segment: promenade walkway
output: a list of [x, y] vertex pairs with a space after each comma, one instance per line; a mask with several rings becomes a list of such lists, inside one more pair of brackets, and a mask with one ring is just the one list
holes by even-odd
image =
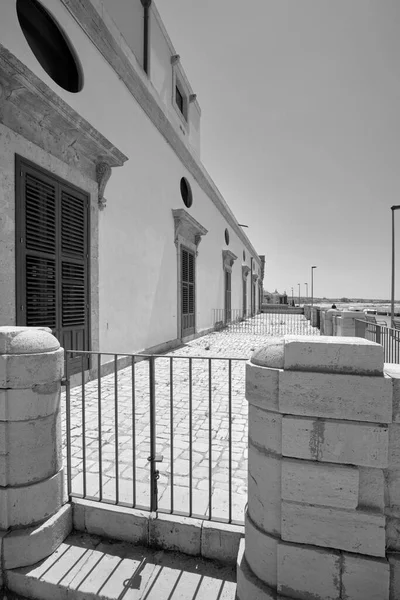
[[[300, 315], [290, 315], [290, 332], [286, 315], [260, 315], [254, 318], [258, 329], [261, 318], [271, 326], [265, 328], [265, 335], [231, 333], [229, 328], [197, 339], [155, 360], [157, 454], [163, 455], [163, 461], [157, 465], [160, 472], [158, 484], [159, 508], [169, 511], [195, 514], [212, 518], [242, 521], [247, 495], [247, 405], [245, 397], [245, 362], [257, 347], [262, 346], [267, 336], [287, 333], [320, 334]], [[101, 402], [97, 380], [84, 385], [84, 399], [81, 386], [71, 390], [71, 452], [72, 492], [109, 501], [149, 507], [150, 501], [149, 468], [148, 458], [150, 453], [149, 388], [149, 362], [136, 363], [133, 384], [131, 367], [118, 371], [116, 381], [113, 373], [101, 379]], [[229, 390], [231, 394], [231, 429], [229, 422]], [[231, 385], [229, 385], [229, 364], [226, 358], [231, 358]], [[192, 357], [192, 370], [190, 375], [188, 357]], [[229, 507], [229, 490], [232, 494], [231, 513]], [[63, 419], [65, 454], [65, 409]], [[232, 460], [230, 473], [229, 468], [230, 454]], [[193, 493], [190, 507], [190, 489]], [[192, 415], [189, 410], [191, 401]], [[192, 383], [190, 396], [190, 378]]]

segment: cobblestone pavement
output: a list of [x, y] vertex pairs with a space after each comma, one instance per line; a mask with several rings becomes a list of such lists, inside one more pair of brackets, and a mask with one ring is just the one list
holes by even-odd
[[[159, 509], [209, 517], [220, 519], [242, 520], [247, 497], [247, 403], [245, 397], [245, 362], [256, 348], [264, 345], [265, 335], [233, 333], [228, 328], [199, 338], [155, 360], [156, 431], [157, 453], [163, 456], [163, 461], [157, 464], [160, 474], [158, 485]], [[150, 447], [149, 390], [149, 362], [144, 360], [103, 378], [88, 383], [71, 390], [71, 458], [72, 492], [95, 498], [148, 508], [150, 504], [149, 464]], [[279, 335], [281, 328], [286, 333], [320, 334], [300, 315], [290, 315], [290, 332], [284, 315], [259, 315], [253, 319], [258, 331], [261, 318], [265, 325], [266, 336]], [[63, 412], [64, 443], [66, 420]]]

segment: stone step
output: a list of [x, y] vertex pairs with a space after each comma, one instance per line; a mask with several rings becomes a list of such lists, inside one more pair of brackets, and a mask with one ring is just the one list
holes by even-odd
[[28, 598], [37, 600], [234, 600], [236, 593], [236, 573], [235, 568], [204, 559], [171, 552], [159, 551], [123, 542], [110, 541], [96, 536], [76, 532], [70, 535], [52, 556], [32, 566], [6, 571], [6, 584], [11, 593], [8, 597]]

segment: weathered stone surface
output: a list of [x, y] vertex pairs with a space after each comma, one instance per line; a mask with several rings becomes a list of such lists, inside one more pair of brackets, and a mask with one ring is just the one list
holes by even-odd
[[29, 486], [0, 488], [0, 529], [6, 530], [11, 527], [29, 526], [39, 522], [55, 513], [63, 505], [66, 500], [64, 496], [64, 473], [61, 469], [56, 475], [38, 483]]
[[73, 521], [75, 529], [86, 531], [91, 534], [97, 535], [111, 539], [126, 541], [137, 544], [147, 545], [149, 537], [149, 513], [117, 506], [101, 505], [95, 502], [85, 501], [80, 504], [73, 504]]
[[388, 496], [387, 503], [389, 507], [400, 508], [400, 424], [395, 424], [389, 425], [389, 466], [387, 474]]
[[274, 411], [278, 411], [278, 386], [279, 370], [253, 365], [250, 361], [246, 365], [246, 398], [249, 403], [260, 407], [266, 409]]
[[51, 330], [46, 327], [39, 327], [35, 328], [31, 327], [9, 326], [4, 326], [0, 328], [0, 355], [9, 354], [13, 355], [26, 354], [36, 354], [56, 351], [60, 348], [60, 344], [56, 338], [51, 334]]
[[245, 555], [245, 544], [244, 540], [241, 540], [237, 562], [237, 600], [278, 600], [276, 590], [265, 585], [252, 571], [247, 562]]
[[276, 587], [277, 583], [277, 549], [279, 538], [270, 535], [262, 531], [255, 526], [248, 514], [246, 514], [245, 526], [246, 552], [246, 559], [251, 569], [257, 577], [269, 586]]
[[282, 369], [284, 366], [284, 338], [269, 338], [266, 345], [258, 349], [252, 354], [251, 361], [254, 365], [278, 369]]
[[71, 531], [72, 527], [72, 510], [69, 504], [63, 507], [54, 515], [43, 523], [35, 527], [13, 530], [3, 539], [3, 553], [4, 569], [10, 569], [31, 565], [36, 563], [53, 553]]
[[385, 516], [369, 512], [355, 511], [296, 503], [283, 501], [281, 509], [282, 513], [282, 539], [286, 541], [339, 549], [362, 554], [385, 557]]
[[303, 545], [297, 546], [280, 542], [278, 546], [278, 558], [277, 562], [278, 574], [278, 592], [285, 596], [304, 599], [340, 600], [340, 552], [328, 551], [308, 547]]
[[358, 508], [368, 510], [368, 509], [377, 510], [383, 513], [385, 506], [385, 488], [386, 486], [384, 472], [382, 469], [359, 467], [359, 491]]
[[267, 532], [276, 535], [280, 534], [281, 520], [281, 457], [276, 455], [266, 454], [257, 449], [250, 442], [249, 447], [248, 470], [249, 474], [248, 479], [248, 506], [249, 516], [258, 527]]
[[191, 555], [200, 555], [201, 549], [201, 520], [173, 515], [166, 515], [158, 513], [156, 518], [150, 517], [149, 526], [149, 545], [163, 549], [181, 552]]
[[392, 363], [384, 363], [384, 373], [392, 379], [393, 393], [393, 422], [400, 423], [400, 365]]
[[236, 560], [239, 549], [240, 542], [244, 535], [244, 527], [231, 525], [226, 525], [222, 523], [206, 521], [203, 521], [201, 535], [201, 556], [212, 560], [216, 560], [223, 563], [234, 564]]
[[389, 600], [389, 581], [390, 577], [389, 566], [389, 562], [385, 559], [375, 559], [364, 557], [359, 555], [343, 553], [342, 580], [342, 600]]
[[389, 596], [390, 600], [397, 600], [400, 596], [400, 552], [388, 552], [387, 557], [390, 567], [390, 589]]
[[380, 345], [365, 339], [352, 337], [304, 336], [284, 336], [284, 370], [340, 373], [345, 374], [359, 374], [378, 375], [383, 376], [383, 349]]
[[279, 383], [279, 410], [283, 413], [295, 415], [311, 416], [350, 420], [389, 423], [392, 415], [392, 384], [390, 378], [324, 373], [313, 373], [289, 371], [280, 372]]
[[0, 422], [0, 486], [19, 485], [36, 482], [52, 476], [60, 470], [62, 462], [61, 451], [61, 418], [59, 410], [55, 415], [30, 421]]
[[52, 352], [38, 354], [0, 355], [0, 387], [5, 388], [28, 388], [37, 385], [47, 384], [61, 379], [64, 371], [64, 353], [63, 348]]
[[309, 462], [307, 461], [282, 459], [282, 496], [284, 500], [342, 508], [356, 508], [358, 503], [359, 485], [359, 474], [357, 468]]
[[385, 468], [388, 464], [388, 454], [389, 436], [388, 427], [384, 425], [373, 425], [336, 420], [312, 419], [287, 416], [282, 419], [282, 455], [333, 463], [357, 465], [378, 468]]
[[46, 417], [54, 413], [58, 410], [60, 399], [60, 382], [54, 382], [47, 385], [39, 385], [29, 389], [12, 389], [0, 390], [0, 421], [25, 421], [33, 419]]
[[252, 442], [265, 450], [279, 454], [282, 452], [282, 416], [276, 413], [263, 410], [250, 404], [249, 407], [249, 435]]

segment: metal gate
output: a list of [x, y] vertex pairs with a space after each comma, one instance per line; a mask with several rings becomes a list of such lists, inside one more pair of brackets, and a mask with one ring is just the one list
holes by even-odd
[[82, 498], [150, 511], [158, 511], [232, 523], [241, 523], [247, 496], [247, 405], [245, 398], [245, 359], [161, 355], [116, 355], [81, 352], [83, 366], [86, 356], [91, 354], [92, 372], [80, 372], [79, 381], [69, 375], [70, 352], [66, 351], [65, 399], [63, 420], [69, 496]]

